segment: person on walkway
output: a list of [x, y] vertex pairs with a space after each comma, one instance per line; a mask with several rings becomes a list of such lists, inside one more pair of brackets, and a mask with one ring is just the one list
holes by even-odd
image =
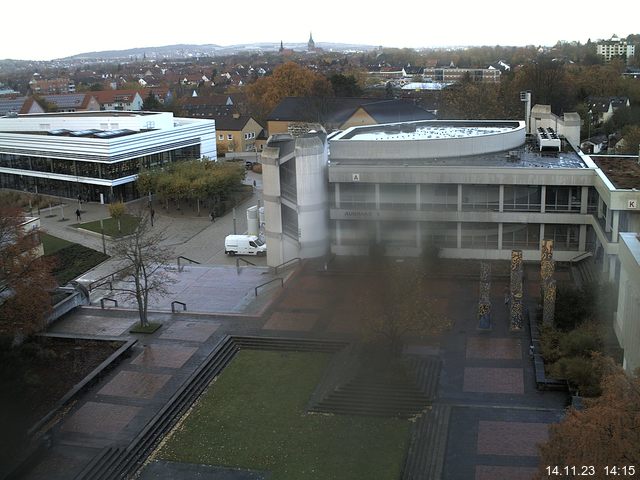
[[216, 221], [215, 220], [214, 212], [212, 210], [209, 215], [211, 223], [212, 222]]
[[79, 209], [76, 209], [76, 215], [77, 221], [81, 221], [81, 213]]
[[505, 307], [509, 308], [510, 298], [510, 292], [508, 287], [505, 287], [504, 292], [504, 301]]
[[152, 206], [150, 209], [150, 214], [151, 226], [155, 225], [154, 224], [155, 211]]
[[257, 184], [256, 185], [256, 180], [253, 180], [253, 187], [256, 188]]

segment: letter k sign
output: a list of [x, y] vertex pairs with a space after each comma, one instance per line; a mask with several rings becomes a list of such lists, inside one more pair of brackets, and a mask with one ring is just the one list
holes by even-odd
[[631, 209], [637, 209], [638, 207], [638, 201], [636, 200], [628, 200], [628, 208]]

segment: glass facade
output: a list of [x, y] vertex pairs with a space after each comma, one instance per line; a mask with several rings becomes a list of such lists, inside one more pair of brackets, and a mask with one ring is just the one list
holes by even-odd
[[[0, 154], [0, 167], [39, 172], [67, 175], [75, 178], [68, 180], [51, 179], [10, 173], [0, 173], [0, 187], [70, 198], [76, 198], [78, 194], [89, 201], [101, 201], [100, 194], [105, 202], [109, 202], [113, 199], [128, 201], [138, 197], [134, 182], [112, 187], [103, 186], [87, 183], [86, 179], [116, 180], [139, 174], [141, 166], [148, 168], [158, 167], [168, 163], [191, 159], [196, 159], [200, 157], [200, 145], [196, 145], [172, 150], [123, 161], [110, 163], [28, 156], [22, 156], [10, 154]], [[80, 182], [80, 176], [84, 181]]]

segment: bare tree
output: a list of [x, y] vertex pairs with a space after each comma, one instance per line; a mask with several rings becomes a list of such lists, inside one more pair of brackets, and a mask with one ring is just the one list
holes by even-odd
[[134, 299], [137, 303], [141, 327], [150, 325], [147, 317], [149, 298], [158, 297], [169, 293], [169, 286], [175, 283], [175, 279], [167, 272], [166, 267], [173, 254], [173, 249], [162, 244], [165, 239], [164, 231], [152, 229], [149, 212], [141, 212], [139, 223], [132, 234], [119, 239], [114, 242], [112, 249], [112, 255], [116, 258], [122, 260], [124, 268], [123, 275], [123, 283], [120, 289], [120, 295], [127, 299]]

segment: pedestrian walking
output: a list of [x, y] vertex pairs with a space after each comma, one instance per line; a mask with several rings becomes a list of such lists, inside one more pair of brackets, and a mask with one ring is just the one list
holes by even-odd
[[154, 224], [155, 211], [152, 206], [150, 209], [150, 214], [151, 226], [155, 225]]
[[533, 357], [535, 349], [534, 350], [534, 345], [532, 344], [530, 344], [529, 351], [529, 356], [532, 357]]
[[256, 185], [256, 180], [253, 180], [253, 187], [256, 188], [257, 184]]
[[504, 292], [504, 303], [507, 308], [508, 308], [510, 301], [510, 292], [508, 288], [509, 287], [505, 287]]
[[81, 221], [81, 213], [79, 209], [76, 209], [76, 215], [77, 221]]
[[212, 222], [216, 221], [215, 220], [214, 212], [212, 210], [209, 215], [211, 223]]

